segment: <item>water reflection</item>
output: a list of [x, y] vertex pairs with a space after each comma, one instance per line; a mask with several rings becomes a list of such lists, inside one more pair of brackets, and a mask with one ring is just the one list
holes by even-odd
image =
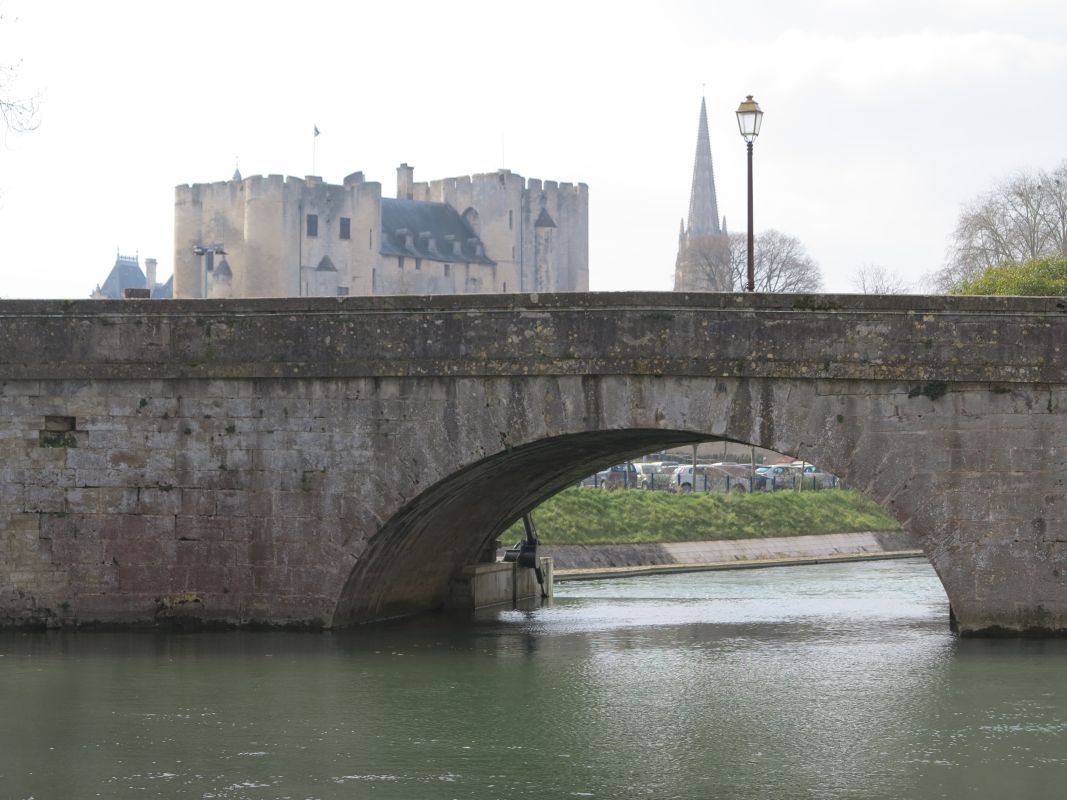
[[947, 603], [932, 570], [921, 560], [640, 578], [562, 586], [554, 604], [539, 610], [494, 612], [469, 619], [435, 615], [337, 634], [0, 634], [0, 784], [3, 797], [418, 798], [574, 797], [889, 798], [1056, 796], [1066, 765], [1067, 705], [1058, 684], [1067, 642], [957, 640], [947, 631]]

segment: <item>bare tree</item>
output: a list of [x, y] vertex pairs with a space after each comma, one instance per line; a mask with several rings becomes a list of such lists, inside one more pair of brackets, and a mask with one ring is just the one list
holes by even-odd
[[[39, 124], [38, 116], [39, 98], [35, 96], [21, 98], [9, 96], [10, 88], [14, 82], [16, 71], [16, 65], [0, 64], [0, 116], [6, 129], [19, 132], [34, 130]], [[4, 18], [0, 14], [0, 23]]]
[[1045, 201], [1043, 205], [1043, 214], [1051, 239], [1053, 252], [1067, 257], [1067, 160], [1056, 169], [1044, 175], [1042, 186], [1042, 191], [1045, 196]]
[[680, 263], [677, 268], [677, 290], [690, 291], [732, 291], [731, 264], [731, 244], [727, 235], [707, 235], [693, 238], [686, 243], [684, 251], [680, 254]]
[[[755, 291], [786, 293], [821, 291], [822, 278], [819, 266], [807, 252], [800, 240], [776, 230], [768, 229], [756, 235], [754, 245], [754, 275]], [[731, 270], [735, 289], [740, 290], [747, 285], [747, 236], [743, 234], [729, 234]]]
[[934, 275], [933, 284], [939, 290], [948, 291], [962, 282], [973, 279], [985, 268], [1006, 263], [1020, 263], [1045, 255], [1060, 253], [1067, 255], [1067, 161], [1052, 172], [1021, 172], [979, 197], [962, 211], [953, 234], [948, 263]]
[[909, 282], [900, 276], [881, 265], [865, 264], [858, 268], [852, 280], [852, 286], [858, 293], [867, 294], [907, 294], [911, 289]]

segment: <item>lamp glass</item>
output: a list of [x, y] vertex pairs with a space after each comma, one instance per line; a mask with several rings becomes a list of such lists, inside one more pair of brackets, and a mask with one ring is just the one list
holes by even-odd
[[739, 106], [736, 113], [741, 134], [745, 140], [750, 142], [759, 135], [763, 114], [757, 102], [749, 95]]

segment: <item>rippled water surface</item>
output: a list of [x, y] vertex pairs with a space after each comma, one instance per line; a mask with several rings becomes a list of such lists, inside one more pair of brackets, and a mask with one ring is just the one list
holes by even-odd
[[1067, 794], [1067, 642], [958, 640], [947, 631], [948, 604], [933, 571], [921, 559], [668, 576], [565, 584], [551, 608], [483, 614], [473, 621], [436, 615], [339, 634], [208, 633], [202, 634], [0, 634], [0, 798], [53, 798], [539, 798], [1059, 798]]

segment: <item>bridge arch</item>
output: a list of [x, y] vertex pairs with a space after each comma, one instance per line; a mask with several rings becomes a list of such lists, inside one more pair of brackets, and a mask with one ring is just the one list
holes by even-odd
[[[506, 441], [506, 446], [435, 477], [427, 488], [402, 503], [367, 543], [339, 595], [332, 624], [342, 626], [440, 606], [447, 593], [449, 579], [464, 565], [476, 561], [488, 541], [498, 536], [520, 516], [601, 467], [657, 450], [721, 439], [758, 446], [818, 463], [867, 493], [914, 533], [926, 534], [921, 519], [936, 483], [917, 477], [925, 474], [922, 451], [915, 451], [899, 406], [893, 406], [900, 429], [887, 439], [874, 436], [872, 422], [885, 422], [886, 403], [909, 399], [905, 390], [885, 388], [875, 401], [862, 389], [825, 391], [812, 382], [749, 379], [590, 377], [570, 379], [528, 379], [521, 394], [483, 380], [451, 393], [458, 404], [448, 414], [475, 428], [453, 433], [440, 445], [451, 453], [455, 438], [468, 441]], [[504, 415], [477, 412], [506, 395], [510, 406]], [[426, 463], [446, 463], [448, 459], [426, 452]], [[918, 423], [923, 414], [910, 415]]]

